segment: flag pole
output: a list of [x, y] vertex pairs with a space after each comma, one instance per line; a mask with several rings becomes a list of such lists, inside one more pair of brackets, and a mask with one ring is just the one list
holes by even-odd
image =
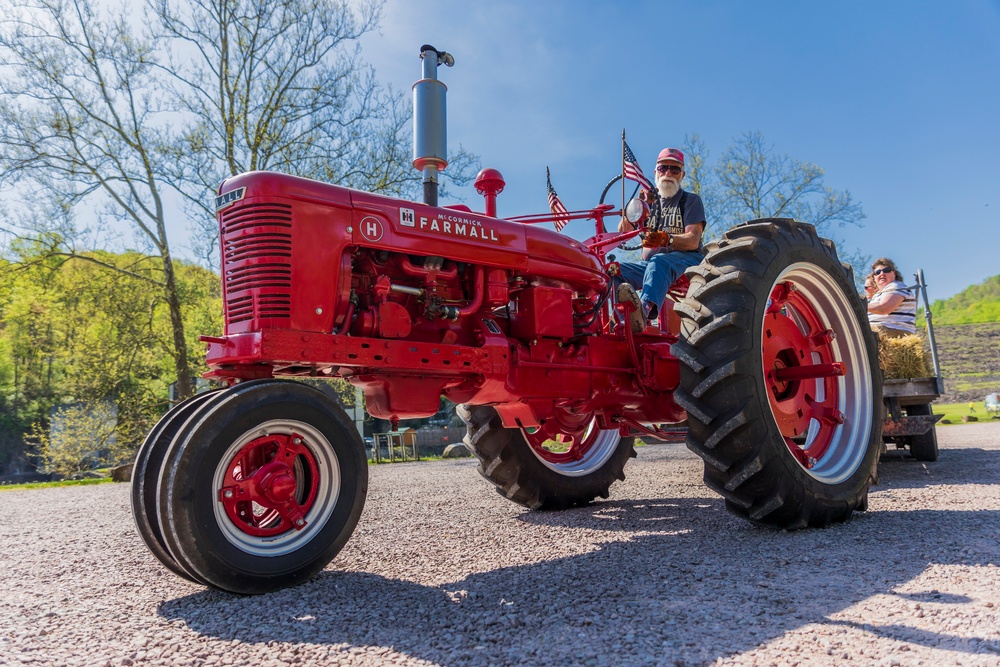
[[625, 158], [625, 128], [623, 128], [622, 133], [622, 156], [621, 160], [622, 168], [622, 176], [621, 180], [622, 184], [622, 190], [621, 209], [624, 214], [625, 202], [625, 176], [624, 172]]

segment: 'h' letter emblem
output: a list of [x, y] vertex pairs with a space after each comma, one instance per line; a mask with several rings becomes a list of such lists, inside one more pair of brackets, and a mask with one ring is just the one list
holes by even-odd
[[359, 227], [362, 237], [371, 242], [377, 242], [383, 237], [383, 230], [381, 222], [377, 219], [371, 216], [367, 216], [360, 221]]

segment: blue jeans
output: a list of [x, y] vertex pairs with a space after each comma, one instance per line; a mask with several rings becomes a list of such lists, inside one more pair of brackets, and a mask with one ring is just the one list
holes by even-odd
[[699, 264], [705, 255], [697, 251], [672, 251], [674, 252], [654, 254], [649, 261], [620, 262], [621, 277], [639, 291], [641, 300], [660, 308], [671, 284], [681, 276], [686, 268]]

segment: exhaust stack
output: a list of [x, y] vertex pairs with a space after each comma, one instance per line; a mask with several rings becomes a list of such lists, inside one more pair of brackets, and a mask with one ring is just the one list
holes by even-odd
[[446, 94], [447, 88], [444, 83], [437, 79], [437, 67], [442, 64], [450, 67], [454, 65], [454, 57], [429, 45], [423, 45], [421, 49], [422, 69], [422, 78], [413, 85], [413, 112], [414, 120], [413, 143], [413, 166], [423, 174], [424, 203], [433, 206], [438, 205], [438, 174], [447, 167], [446, 112]]

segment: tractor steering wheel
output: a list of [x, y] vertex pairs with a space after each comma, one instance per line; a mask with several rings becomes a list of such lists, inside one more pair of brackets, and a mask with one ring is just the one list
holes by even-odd
[[[610, 190], [613, 185], [622, 179], [622, 175], [618, 174], [609, 181], [602, 192], [599, 201], [599, 205], [605, 203], [605, 199]], [[636, 195], [640, 186], [637, 183], [632, 194], [628, 199], [633, 199]]]
[[[605, 204], [605, 199], [613, 185], [620, 181], [623, 177], [622, 174], [618, 174], [609, 181], [602, 192], [599, 201], [599, 205]], [[641, 243], [633, 247], [623, 245], [621, 246], [622, 250], [630, 251], [642, 249]], [[630, 200], [635, 197], [639, 189], [640, 185], [637, 183], [630, 198]]]

